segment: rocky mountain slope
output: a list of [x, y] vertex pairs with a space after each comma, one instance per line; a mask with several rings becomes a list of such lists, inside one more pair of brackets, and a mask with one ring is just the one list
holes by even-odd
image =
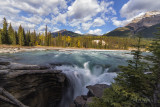
[[82, 36], [83, 35], [70, 31], [69, 31], [65, 29], [64, 30], [56, 31], [58, 32], [53, 32], [52, 35], [53, 37], [57, 37], [59, 35], [65, 36], [63, 35], [68, 36], [74, 37], [78, 36]]
[[158, 30], [155, 28], [160, 27], [160, 11], [150, 11], [152, 12], [147, 12], [144, 14], [140, 16], [133, 19], [132, 22], [123, 27], [118, 28], [106, 34], [103, 35], [108, 36], [123, 36], [121, 37], [128, 36], [133, 36], [135, 34], [141, 33], [143, 37], [148, 38], [153, 38], [154, 36], [154, 34], [152, 34]]

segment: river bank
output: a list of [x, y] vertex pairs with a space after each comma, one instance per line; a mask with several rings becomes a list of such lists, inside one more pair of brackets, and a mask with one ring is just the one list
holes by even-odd
[[[83, 48], [69, 47], [66, 48], [62, 47], [56, 47], [42, 46], [35, 46], [31, 47], [25, 46], [19, 46], [5, 45], [0, 45], [0, 53], [15, 53], [19, 52], [34, 51], [38, 51], [53, 50], [67, 51], [74, 50], [87, 50], [100, 51], [98, 50], [104, 51], [108, 50], [109, 51], [118, 51], [116, 50], [121, 51], [126, 51], [128, 50], [116, 49], [101, 49], [87, 48]], [[133, 50], [133, 48], [129, 48], [131, 49], [127, 49], [129, 50]]]

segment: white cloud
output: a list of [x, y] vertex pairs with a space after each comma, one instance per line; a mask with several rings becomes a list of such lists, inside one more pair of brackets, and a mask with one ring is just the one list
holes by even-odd
[[94, 29], [96, 30], [91, 30], [87, 33], [92, 34], [101, 35], [102, 31], [101, 29]]
[[143, 12], [151, 11], [156, 10], [160, 10], [160, 0], [129, 0], [126, 4], [125, 3], [120, 11], [120, 13], [122, 17], [126, 17], [128, 19], [133, 17]]
[[32, 31], [36, 28], [36, 24], [32, 24], [24, 21], [15, 21], [17, 22], [10, 20], [8, 20], [8, 24], [9, 23], [11, 22], [14, 29], [18, 30], [18, 29], [20, 25], [26, 30], [30, 29]]
[[89, 30], [92, 25], [92, 23], [90, 22], [86, 23], [82, 23], [82, 29], [86, 31], [87, 30]]
[[66, 24], [66, 19], [67, 15], [66, 14], [62, 14], [60, 13], [55, 19], [55, 21], [53, 18], [53, 21], [60, 22], [64, 24]]
[[34, 15], [34, 16], [27, 18], [29, 17], [23, 17], [25, 16], [20, 17], [25, 21], [29, 21], [28, 22], [36, 24], [40, 24], [43, 20], [40, 16]]
[[61, 8], [65, 8], [67, 7], [66, 2], [65, 0], [46, 0], [48, 1], [44, 0], [12, 0], [8, 1], [10, 0], [5, 0], [10, 7], [20, 9], [18, 10], [23, 10], [23, 11], [35, 14], [42, 15], [49, 15], [47, 14], [52, 13], [57, 14], [59, 11], [59, 7], [58, 9], [59, 5]]
[[82, 34], [82, 32], [78, 30], [76, 30], [75, 33]]
[[52, 32], [56, 32], [61, 30], [60, 29], [56, 27], [53, 27], [52, 30]]
[[75, 19], [80, 19], [85, 18], [89, 16], [91, 17], [94, 16], [99, 12], [100, 12], [99, 6], [97, 0], [75, 0], [75, 2], [71, 5], [73, 6], [69, 6], [68, 9], [68, 16], [72, 19], [70, 20]]
[[45, 18], [44, 23], [47, 24], [51, 23], [51, 20], [47, 18]]
[[98, 16], [95, 20], [94, 18], [93, 26], [100, 26], [105, 25], [105, 21], [99, 17]]
[[118, 27], [127, 25], [128, 23], [132, 21], [132, 19], [125, 20], [121, 20], [123, 21], [117, 19], [117, 17], [115, 17], [110, 20], [114, 23], [112, 24]]
[[118, 27], [120, 26], [124, 26], [131, 22], [134, 18], [138, 17], [144, 14], [144, 13], [149, 11], [160, 10], [160, 0], [130, 0], [125, 4], [123, 5], [120, 11], [121, 16], [127, 19], [123, 20], [118, 20], [117, 18], [113, 18], [111, 19], [114, 25]]
[[[36, 29], [39, 31], [43, 30], [42, 29], [41, 25], [48, 25], [48, 27], [52, 28], [52, 26], [56, 27], [58, 26], [65, 25], [75, 27], [80, 31], [81, 30], [89, 30], [91, 26], [95, 27], [104, 25], [108, 18], [106, 14], [116, 14], [115, 10], [111, 7], [114, 3], [113, 1], [101, 0], [102, 1], [94, 0], [44, 0], [0, 0], [0, 18], [2, 17], [6, 17], [9, 21], [13, 23], [17, 30], [17, 28], [20, 24], [26, 29]], [[54, 31], [57, 29], [55, 28], [55, 29], [50, 29]], [[68, 4], [72, 4], [70, 6], [66, 5]]]
[[[111, 14], [115, 15], [116, 14], [115, 10], [111, 7], [114, 3], [113, 1], [107, 1], [101, 0], [103, 1], [93, 0], [75, 0], [75, 2], [69, 7], [68, 8], [68, 12], [67, 12], [69, 20], [70, 20], [70, 26], [79, 26], [77, 27], [81, 26], [82, 29], [86, 31], [86, 30], [90, 29], [91, 26], [95, 27], [97, 26], [101, 26], [105, 24], [106, 19], [108, 19], [108, 17], [106, 17], [106, 14]], [[97, 16], [97, 14], [101, 14], [101, 17]]]
[[46, 26], [45, 25], [41, 25], [38, 29], [39, 32], [41, 32], [45, 31]]

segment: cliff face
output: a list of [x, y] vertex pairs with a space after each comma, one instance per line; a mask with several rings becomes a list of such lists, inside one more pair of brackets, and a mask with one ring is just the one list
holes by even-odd
[[[26, 65], [16, 64], [11, 64], [8, 62], [0, 62], [0, 87], [4, 88], [7, 91], [17, 99], [25, 105], [29, 106], [30, 107], [58, 107], [59, 104], [62, 98], [62, 95], [65, 89], [65, 86], [67, 82], [67, 80], [64, 74], [60, 73], [62, 72], [60, 71], [51, 70], [48, 66]], [[15, 107], [12, 105], [7, 103], [0, 100], [0, 107]]]
[[132, 28], [132, 31], [134, 31], [134, 33], [138, 32], [144, 29], [160, 23], [160, 11], [154, 11], [150, 12], [147, 12], [143, 15], [134, 19], [132, 22], [125, 26], [128, 27]]

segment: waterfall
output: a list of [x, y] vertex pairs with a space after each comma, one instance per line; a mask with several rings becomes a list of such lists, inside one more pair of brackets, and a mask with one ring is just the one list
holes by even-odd
[[93, 70], [90, 70], [89, 68], [89, 64], [90, 62], [88, 61], [83, 64], [83, 68], [81, 68], [75, 65], [69, 66], [71, 65], [64, 65], [55, 67], [56, 70], [62, 70], [65, 75], [67, 76], [68, 80], [68, 86], [65, 91], [64, 95], [61, 102], [61, 106], [59, 107], [68, 107], [71, 102], [78, 96], [82, 95], [86, 95], [88, 91], [89, 90], [85, 87], [89, 85], [101, 84], [105, 84], [110, 85], [110, 83], [114, 81], [114, 79], [112, 79], [118, 75], [115, 73], [108, 73], [108, 68], [103, 70], [103, 68], [99, 65], [97, 65], [93, 66]]

